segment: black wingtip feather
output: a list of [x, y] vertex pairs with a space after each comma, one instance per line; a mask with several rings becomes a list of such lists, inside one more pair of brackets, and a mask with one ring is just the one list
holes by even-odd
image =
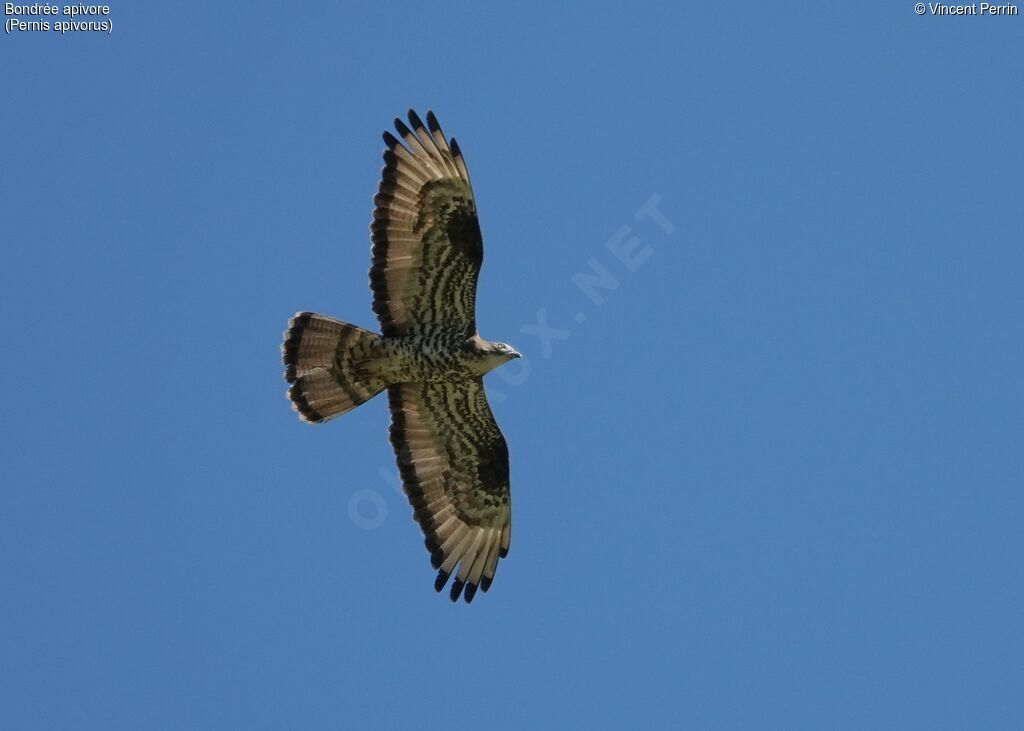
[[480, 585], [481, 590], [485, 593], [489, 590], [492, 582], [492, 578], [483, 577]]
[[461, 157], [462, 155], [461, 151], [456, 140], [453, 136], [450, 140], [450, 148], [453, 153], [456, 157]]
[[499, 557], [501, 558], [505, 558], [508, 554], [508, 548], [500, 548], [499, 551]]
[[395, 128], [403, 138], [409, 136], [411, 133], [409, 129], [401, 119], [396, 117], [394, 121]]
[[477, 589], [477, 585], [470, 583], [466, 585], [464, 595], [464, 599], [467, 604], [471, 603], [475, 594]]
[[[435, 534], [431, 533], [425, 537], [425, 545], [430, 555], [431, 564], [434, 569], [439, 569], [443, 562], [444, 556]], [[421, 526], [424, 524], [421, 521]]]
[[388, 131], [384, 131], [382, 135], [383, 139], [389, 150], [392, 150], [401, 143]]
[[408, 116], [410, 123], [414, 129], [423, 129], [424, 127], [423, 123], [417, 114], [413, 109], [409, 109]]
[[438, 122], [434, 114], [430, 109], [426, 115], [428, 128], [431, 132], [440, 131], [440, 127]]
[[434, 586], [436, 592], [441, 592], [447, 582], [449, 577], [449, 573], [444, 571], [445, 570], [440, 570], [436, 578]]
[[464, 582], [456, 578], [452, 585], [450, 593], [450, 598], [452, 602], [457, 602], [462, 592], [464, 586]]

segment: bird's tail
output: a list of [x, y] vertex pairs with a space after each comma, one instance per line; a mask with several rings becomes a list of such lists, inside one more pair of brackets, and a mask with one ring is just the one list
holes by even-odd
[[282, 356], [285, 367], [285, 379], [290, 385], [288, 396], [302, 420], [314, 423], [322, 422], [349, 411], [384, 390], [389, 384], [378, 377], [368, 374], [366, 366], [374, 360], [374, 347], [382, 337], [359, 327], [310, 312], [300, 312], [290, 319], [282, 347]]

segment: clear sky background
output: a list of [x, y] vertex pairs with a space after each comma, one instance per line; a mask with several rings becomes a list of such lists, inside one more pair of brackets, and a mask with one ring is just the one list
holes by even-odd
[[[117, 2], [111, 4], [112, 34], [4, 34], [0, 160], [4, 411], [0, 430], [0, 726], [6, 729], [256, 729], [630, 727], [723, 729], [1024, 728], [1024, 513], [1023, 168], [1024, 17], [918, 17], [911, 2], [548, 5], [515, 3], [214, 4]], [[288, 316], [306, 308], [375, 328], [367, 285], [368, 224], [381, 162], [380, 132], [408, 108], [432, 109], [465, 150], [480, 209], [486, 250], [477, 310], [483, 336], [513, 343], [528, 357], [487, 377], [494, 410], [510, 444], [514, 514], [513, 546], [490, 591], [468, 606], [437, 595], [421, 535], [395, 482], [384, 398], [322, 427], [300, 424], [285, 400], [278, 345]], [[596, 265], [616, 282], [591, 298], [572, 279]], [[622, 232], [643, 261], [631, 270], [608, 247]], [[665, 220], [637, 214], [652, 199]], [[558, 339], [536, 336], [542, 318]]]

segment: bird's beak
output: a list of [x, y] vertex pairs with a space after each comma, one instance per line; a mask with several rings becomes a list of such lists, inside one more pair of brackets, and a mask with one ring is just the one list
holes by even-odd
[[523, 356], [517, 351], [513, 350], [511, 354], [512, 359], [520, 358]]

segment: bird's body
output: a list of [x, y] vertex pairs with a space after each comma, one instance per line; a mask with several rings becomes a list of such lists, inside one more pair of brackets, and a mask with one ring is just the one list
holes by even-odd
[[382, 338], [373, 349], [372, 373], [392, 382], [439, 382], [458, 383], [470, 378], [482, 376], [509, 359], [491, 351], [492, 344], [477, 336], [467, 338], [463, 332], [439, 330], [432, 332], [402, 337]]
[[316, 423], [335, 418], [387, 389], [392, 419], [390, 435], [404, 487], [438, 574], [435, 587], [439, 592], [455, 572], [451, 593], [453, 602], [462, 594], [470, 602], [478, 587], [487, 592], [500, 559], [508, 553], [510, 531], [508, 448], [486, 401], [481, 376], [519, 354], [506, 344], [489, 342], [478, 336], [475, 319], [475, 292], [483, 251], [475, 201], [462, 155], [454, 138], [449, 145], [432, 114], [427, 114], [427, 127], [410, 111], [410, 127], [395, 119], [403, 143], [386, 131], [385, 163], [371, 224], [373, 309], [381, 323], [382, 335], [315, 313], [301, 312], [290, 320], [282, 350], [289, 397], [303, 420]]

